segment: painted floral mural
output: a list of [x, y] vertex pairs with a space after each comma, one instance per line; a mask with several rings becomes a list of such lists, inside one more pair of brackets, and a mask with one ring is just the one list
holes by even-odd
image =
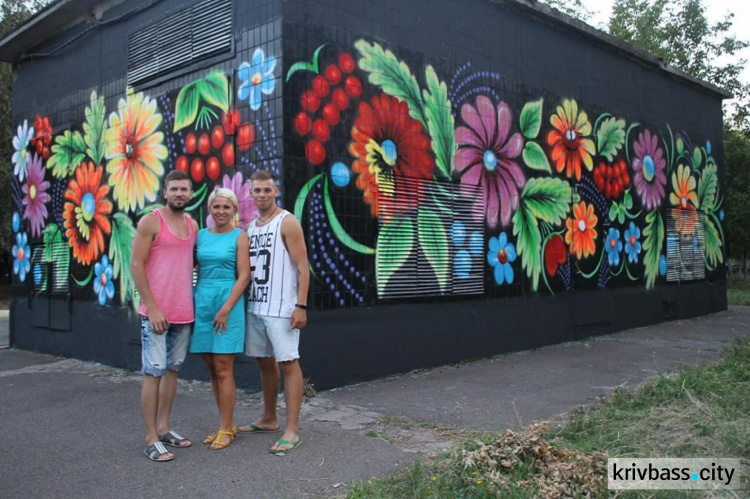
[[[419, 64], [375, 41], [361, 39], [344, 48], [327, 42], [281, 71], [281, 60], [264, 48], [253, 48], [248, 61], [239, 61], [233, 74], [212, 70], [178, 89], [157, 96], [143, 92], [111, 97], [117, 108], [108, 110], [103, 96], [93, 91], [76, 124], [62, 127], [45, 115], [22, 117], [12, 125], [13, 274], [36, 290], [68, 286], [102, 306], [135, 306], [138, 298], [129, 272], [131, 247], [138, 218], [160, 205], [163, 176], [173, 168], [189, 173], [196, 193], [186, 210], [203, 228], [213, 225], [204, 203], [218, 186], [233, 189], [239, 201], [237, 225], [244, 228], [258, 215], [250, 194], [250, 175], [257, 169], [274, 170], [288, 205], [306, 229], [315, 305], [322, 307], [347, 307], [418, 296], [481, 294], [496, 297], [627, 285], [648, 288], [675, 279], [676, 260], [711, 272], [724, 264], [723, 194], [710, 140], [693, 141], [689, 134], [664, 123], [644, 123], [601, 109], [584, 97], [532, 95], [522, 102], [499, 73], [475, 70], [469, 61], [447, 74], [430, 64]], [[277, 115], [283, 81], [286, 117]], [[282, 150], [281, 123], [289, 135]], [[693, 261], [682, 258], [689, 247]]]

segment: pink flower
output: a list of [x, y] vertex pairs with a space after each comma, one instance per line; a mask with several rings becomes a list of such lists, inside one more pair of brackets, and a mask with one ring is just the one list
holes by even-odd
[[[241, 172], [237, 172], [232, 178], [225, 174], [222, 180], [222, 185], [217, 185], [215, 189], [221, 187], [231, 189], [236, 195], [238, 202], [238, 227], [245, 230], [251, 221], [258, 217], [258, 210], [250, 194], [251, 188], [251, 182], [248, 178], [243, 184], [243, 178]], [[213, 219], [209, 213], [206, 220], [206, 225], [209, 229], [215, 225]]]
[[[515, 159], [520, 155], [523, 148], [523, 139], [520, 133], [510, 135], [511, 117], [509, 107], [501, 101], [496, 108], [489, 98], [483, 95], [476, 98], [476, 107], [465, 103], [461, 109], [461, 116], [467, 126], [461, 126], [456, 129], [455, 135], [458, 146], [454, 164], [462, 183], [481, 186], [482, 192], [475, 202], [479, 207], [484, 200], [487, 224], [492, 228], [498, 227], [498, 217], [503, 227], [510, 223], [513, 210], [519, 206], [519, 189], [523, 188], [526, 180], [521, 169]], [[482, 210], [474, 209], [475, 217]]]
[[40, 236], [48, 213], [45, 204], [50, 201], [51, 197], [46, 191], [50, 187], [50, 183], [44, 180], [45, 171], [41, 157], [35, 153], [30, 154], [30, 161], [27, 166], [27, 172], [28, 178], [27, 183], [22, 186], [23, 195], [22, 204], [26, 207], [23, 214], [23, 218], [29, 220], [30, 232], [32, 236]]
[[667, 180], [665, 171], [666, 163], [662, 149], [658, 145], [658, 135], [652, 134], [648, 129], [638, 134], [638, 140], [633, 143], [634, 157], [631, 164], [634, 171], [633, 182], [645, 208], [649, 210], [654, 210], [660, 206], [665, 194], [665, 187]]

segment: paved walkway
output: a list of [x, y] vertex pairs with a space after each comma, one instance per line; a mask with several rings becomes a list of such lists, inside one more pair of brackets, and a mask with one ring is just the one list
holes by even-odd
[[[314, 497], [343, 493], [351, 480], [383, 475], [413, 460], [416, 454], [438, 451], [449, 447], [450, 429], [496, 430], [547, 418], [596, 401], [618, 386], [632, 386], [655, 374], [714, 359], [738, 337], [750, 338], [750, 308], [738, 307], [725, 312], [690, 320], [667, 323], [595, 338], [463, 364], [421, 371], [325, 392], [305, 402], [301, 421], [304, 446], [283, 458], [266, 452], [277, 435], [243, 435], [226, 450], [210, 451], [198, 442], [192, 448], [176, 450], [177, 458], [171, 463], [151, 463], [142, 454], [142, 425], [139, 407], [140, 375], [94, 364], [11, 349], [0, 350], [0, 489], [3, 497], [49, 497], [72, 498], [95, 496], [114, 498], [151, 497]], [[198, 441], [213, 428], [217, 419], [211, 389], [203, 382], [182, 382], [173, 413], [173, 429]], [[259, 394], [238, 393], [237, 422], [247, 423], [261, 413]], [[0, 316], [0, 345], [7, 344], [7, 317]]]

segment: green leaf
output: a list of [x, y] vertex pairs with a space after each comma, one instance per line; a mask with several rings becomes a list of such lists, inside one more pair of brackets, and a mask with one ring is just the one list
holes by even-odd
[[341, 243], [351, 249], [360, 253], [370, 255], [375, 253], [375, 249], [369, 247], [356, 241], [350, 236], [339, 222], [330, 199], [328, 179], [326, 176], [324, 187], [324, 203], [329, 225]]
[[624, 195], [623, 204], [627, 210], [630, 210], [633, 206], [633, 200], [632, 196], [629, 191], [626, 191]]
[[324, 174], [320, 173], [308, 181], [302, 188], [299, 193], [295, 203], [294, 214], [298, 220], [302, 221], [303, 213], [307, 196], [314, 185]]
[[136, 230], [130, 218], [126, 214], [118, 212], [113, 215], [112, 222], [112, 229], [109, 250], [109, 258], [113, 267], [113, 276], [115, 279], [120, 278], [120, 295], [121, 303], [124, 307], [128, 302], [128, 298], [132, 299], [134, 308], [138, 307], [135, 291], [135, 287], [130, 270], [131, 258], [131, 248], [135, 236]]
[[175, 119], [173, 131], [174, 133], [192, 124], [195, 120], [198, 114], [199, 103], [201, 90], [199, 84], [201, 80], [185, 85], [180, 91], [176, 100], [175, 107]]
[[705, 234], [704, 239], [706, 258], [709, 265], [714, 268], [723, 261], [722, 241], [716, 226], [711, 218], [707, 216], [705, 219]]
[[63, 134], [55, 137], [55, 143], [51, 148], [52, 154], [47, 162], [46, 167], [52, 170], [52, 175], [58, 178], [64, 178], [73, 174], [75, 170], [84, 160], [87, 154], [86, 144], [80, 132], [67, 130]]
[[92, 91], [90, 101], [90, 106], [85, 108], [85, 112], [86, 120], [83, 124], [84, 140], [87, 147], [86, 152], [96, 165], [100, 165], [105, 154], [106, 146], [105, 134], [106, 128], [106, 109], [103, 96], [97, 97], [96, 91]]
[[541, 252], [541, 236], [537, 220], [527, 207], [525, 199], [521, 199], [519, 207], [513, 217], [513, 235], [517, 236], [516, 247], [518, 255], [521, 259], [522, 266], [525, 270], [527, 275], [531, 280], [532, 289], [537, 292], [542, 267]]
[[446, 82], [440, 82], [432, 66], [427, 66], [426, 73], [426, 80], [428, 89], [423, 91], [427, 129], [431, 138], [431, 145], [436, 157], [436, 163], [440, 172], [447, 178], [451, 176], [453, 169], [453, 159], [457, 148], [454, 138], [454, 118], [451, 111], [452, 106], [448, 96]]
[[411, 73], [408, 66], [403, 62], [398, 60], [390, 50], [385, 50], [377, 43], [370, 44], [362, 39], [354, 44], [362, 56], [359, 62], [359, 67], [369, 74], [369, 82], [382, 88], [383, 92], [406, 102], [409, 108], [411, 117], [419, 121], [426, 126], [426, 119], [424, 115], [422, 98], [419, 87], [415, 78]]
[[53, 264], [53, 275], [50, 287], [54, 291], [68, 281], [68, 277], [70, 264], [70, 251], [68, 245], [63, 239], [63, 235], [57, 225], [53, 223], [44, 228], [43, 235], [44, 248], [42, 262]]
[[208, 75], [203, 79], [198, 81], [199, 93], [202, 98], [205, 102], [226, 112], [229, 108], [229, 83], [225, 74], [219, 70]]
[[447, 293], [447, 287], [451, 272], [449, 262], [449, 249], [447, 233], [444, 223], [438, 215], [431, 211], [426, 209], [420, 209], [417, 216], [418, 239], [420, 245], [435, 274], [443, 294]]
[[616, 219], [620, 210], [620, 206], [618, 203], [614, 202], [610, 207], [608, 215], [610, 221], [614, 222]]
[[413, 223], [409, 218], [391, 220], [380, 229], [377, 240], [376, 265], [377, 287], [379, 297], [383, 295], [388, 281], [392, 276], [403, 264], [408, 258], [413, 249], [415, 234]]
[[570, 203], [572, 199], [572, 189], [568, 183], [556, 178], [545, 178], [533, 178], [528, 181], [521, 195], [521, 202], [533, 217], [540, 219], [553, 225], [558, 225], [566, 216], [570, 209]]
[[701, 151], [699, 147], [695, 147], [693, 151], [693, 155], [692, 159], [693, 165], [693, 169], [698, 169], [700, 166], [702, 162], [702, 155]]
[[658, 211], [651, 211], [646, 217], [646, 226], [643, 231], [644, 237], [643, 247], [645, 252], [644, 260], [646, 281], [646, 288], [649, 289], [653, 287], [659, 272], [659, 262], [665, 237], [663, 221], [661, 215]]
[[716, 195], [718, 187], [717, 167], [712, 161], [707, 163], [701, 175], [698, 185], [698, 198], [700, 208], [705, 212], [709, 212], [714, 208], [716, 200]]
[[542, 115], [543, 99], [539, 99], [539, 100], [526, 103], [521, 111], [520, 120], [520, 126], [523, 136], [529, 139], [535, 139], [538, 135], [540, 131], [542, 120]]
[[551, 173], [551, 168], [548, 160], [542, 148], [535, 142], [530, 141], [526, 143], [522, 153], [523, 160], [530, 169]]
[[623, 145], [625, 141], [625, 131], [624, 129], [626, 124], [624, 120], [611, 117], [604, 120], [597, 131], [597, 149], [600, 155], [605, 157], [611, 162], [619, 150]]
[[297, 62], [291, 66], [287, 73], [286, 81], [288, 82], [292, 75], [294, 73], [299, 70], [307, 70], [317, 74], [319, 73], [319, 65], [318, 60], [320, 51], [328, 44], [324, 43], [315, 50], [313, 57], [312, 63], [308, 63], [304, 61]]

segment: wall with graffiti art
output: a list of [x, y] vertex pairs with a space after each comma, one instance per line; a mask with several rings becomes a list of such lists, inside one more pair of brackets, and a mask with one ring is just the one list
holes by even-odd
[[[190, 173], [196, 194], [186, 210], [203, 228], [211, 225], [204, 203], [213, 188], [231, 187], [241, 203], [236, 223], [243, 228], [258, 215], [250, 195], [250, 174], [261, 168], [276, 172], [284, 206], [300, 220], [306, 233], [311, 272], [310, 321], [301, 344], [305, 372], [321, 388], [411, 369], [553, 343], [726, 308], [721, 92], [661, 68], [655, 60], [636, 56], [596, 32], [575, 27], [560, 15], [522, 1], [412, 2], [242, 2], [205, 0], [115, 6], [105, 14], [117, 22], [82, 39], [88, 51], [61, 50], [60, 56], [20, 65], [14, 94], [12, 178], [14, 303], [13, 344], [138, 369], [137, 295], [129, 271], [131, 246], [138, 219], [161, 204], [162, 178], [173, 168]], [[66, 65], [81, 67], [96, 59], [102, 67], [63, 84], [58, 97], [45, 78]], [[186, 55], [162, 29], [183, 18], [197, 24], [191, 51]], [[247, 386], [256, 383], [249, 361], [238, 365]], [[88, 28], [75, 25], [66, 35], [74, 39]], [[201, 376], [198, 363], [187, 375]]]

